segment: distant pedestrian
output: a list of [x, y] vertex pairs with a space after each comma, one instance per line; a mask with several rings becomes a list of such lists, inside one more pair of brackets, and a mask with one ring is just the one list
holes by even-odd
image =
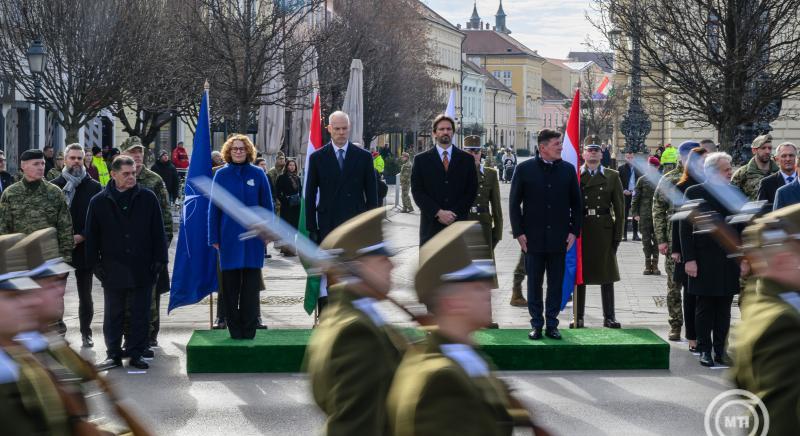
[[183, 142], [178, 142], [175, 148], [172, 153], [172, 161], [177, 169], [187, 169], [190, 163], [188, 154], [186, 150], [183, 145]]
[[633, 198], [636, 194], [635, 186], [639, 177], [641, 176], [640, 172], [633, 166], [634, 153], [630, 152], [625, 152], [625, 163], [619, 167], [618, 171], [622, 183], [625, 206], [624, 225], [623, 230], [622, 241], [628, 241], [627, 232], [629, 221], [632, 229], [632, 241], [640, 241], [638, 230], [639, 225], [637, 221], [632, 219], [630, 211]]
[[510, 149], [508, 149], [503, 156], [502, 160], [503, 164], [503, 179], [506, 183], [510, 183], [513, 178], [513, 175], [515, 171], [517, 161], [515, 156], [512, 153]]
[[674, 169], [678, 165], [679, 155], [678, 150], [669, 143], [664, 147], [665, 148], [660, 157], [660, 163], [665, 173]]
[[[658, 246], [653, 225], [652, 202], [656, 184], [655, 184], [645, 176], [643, 175], [638, 178], [636, 183], [629, 213], [638, 224], [642, 239], [642, 245], [645, 258], [645, 267], [642, 275], [660, 275]], [[657, 171], [660, 165], [659, 159], [651, 156], [648, 161], [653, 170]]]
[[63, 152], [59, 152], [54, 159], [54, 167], [48, 171], [46, 176], [46, 180], [51, 181], [57, 178], [61, 175], [62, 170], [64, 167], [64, 156]]
[[55, 162], [54, 149], [52, 145], [45, 145], [43, 151], [45, 162], [45, 174], [49, 174], [50, 170], [55, 167]]
[[281, 204], [281, 209], [282, 213], [281, 218], [296, 228], [298, 227], [302, 196], [302, 182], [298, 174], [297, 164], [295, 160], [289, 159], [285, 166], [285, 170], [277, 179], [277, 195]]
[[13, 176], [6, 171], [6, 159], [4, 153], [0, 150], [0, 195], [6, 189], [14, 183]]
[[601, 164], [603, 167], [610, 168], [612, 163], [612, 159], [611, 150], [608, 144], [602, 142], [601, 147], [602, 156], [601, 160]]
[[221, 153], [220, 152], [215, 150], [216, 151], [212, 151], [211, 156], [212, 164], [213, 168], [217, 168], [223, 166], [225, 163]]
[[169, 152], [162, 150], [156, 163], [151, 167], [151, 171], [159, 175], [163, 181], [168, 194], [169, 194], [169, 203], [173, 203], [178, 196], [180, 181], [177, 170], [169, 159]]
[[110, 181], [110, 177], [107, 164], [102, 155], [102, 149], [98, 146], [92, 146], [92, 165], [96, 170], [98, 176], [98, 180], [103, 187]]
[[94, 180], [99, 182], [99, 176], [98, 169], [93, 165], [94, 161], [92, 152], [92, 148], [85, 148], [84, 166], [85, 166], [88, 175]]
[[399, 177], [401, 187], [402, 201], [402, 213], [409, 213], [414, 211], [413, 203], [412, 203], [410, 195], [412, 164], [409, 153], [405, 152], [401, 156], [401, 160], [402, 164]]

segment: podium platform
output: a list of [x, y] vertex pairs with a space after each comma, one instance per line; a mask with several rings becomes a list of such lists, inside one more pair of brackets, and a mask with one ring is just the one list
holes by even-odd
[[[507, 371], [538, 370], [591, 370], [668, 369], [670, 348], [667, 342], [648, 329], [598, 329], [586, 328], [574, 330], [566, 329], [561, 330], [563, 340], [552, 340], [548, 338], [538, 341], [532, 341], [527, 338], [528, 329], [514, 329], [483, 330], [476, 333], [475, 337], [483, 353], [490, 358], [498, 370]], [[227, 330], [198, 330], [194, 332], [187, 346], [187, 373], [264, 373], [301, 372], [305, 348], [312, 333], [310, 329], [278, 329], [274, 330], [258, 330], [254, 340], [232, 340]], [[423, 334], [418, 331], [410, 331], [409, 334]]]

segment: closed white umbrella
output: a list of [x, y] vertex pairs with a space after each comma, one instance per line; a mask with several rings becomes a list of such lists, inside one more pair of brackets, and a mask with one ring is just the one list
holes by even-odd
[[298, 84], [298, 92], [293, 105], [295, 109], [292, 116], [290, 146], [289, 155], [300, 157], [297, 161], [299, 166], [303, 164], [308, 142], [309, 132], [312, 113], [312, 107], [311, 96], [314, 90], [318, 85], [318, 75], [316, 67], [317, 59], [316, 51], [313, 47], [309, 47], [309, 51], [302, 66], [301, 74]]
[[265, 157], [270, 165], [274, 162], [274, 157], [280, 149], [284, 133], [285, 119], [285, 107], [278, 102], [282, 102], [285, 93], [282, 65], [279, 60], [270, 70], [270, 77], [273, 77], [262, 88], [262, 102], [259, 110], [258, 127], [257, 148], [264, 153]]
[[363, 97], [363, 65], [360, 59], [353, 59], [351, 65], [349, 81], [342, 109], [346, 113], [348, 114], [351, 122], [350, 139], [350, 143], [357, 143], [364, 147], [363, 129], [364, 123], [363, 108], [364, 110]]

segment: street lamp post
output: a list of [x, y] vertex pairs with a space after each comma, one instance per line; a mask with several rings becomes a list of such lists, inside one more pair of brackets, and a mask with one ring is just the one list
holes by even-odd
[[[629, 35], [631, 39], [631, 50], [632, 54], [630, 76], [630, 99], [627, 111], [623, 116], [623, 120], [620, 124], [620, 131], [625, 137], [625, 152], [640, 153], [645, 153], [645, 140], [651, 129], [651, 122], [641, 103], [641, 53], [639, 35], [634, 31]], [[619, 39], [623, 33], [618, 29], [614, 29], [608, 34], [611, 38], [616, 39], [615, 44], [619, 46]]]
[[28, 62], [30, 71], [33, 76], [35, 89], [34, 104], [34, 149], [41, 149], [40, 145], [39, 120], [39, 105], [41, 90], [41, 76], [46, 67], [47, 59], [47, 49], [42, 43], [41, 37], [35, 39], [31, 46], [27, 50], [26, 55]]

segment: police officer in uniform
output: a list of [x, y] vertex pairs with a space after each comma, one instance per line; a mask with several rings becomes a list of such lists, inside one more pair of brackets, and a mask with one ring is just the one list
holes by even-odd
[[515, 426], [530, 421], [526, 410], [512, 407], [512, 399], [506, 386], [492, 374], [491, 365], [475, 347], [472, 334], [486, 325], [491, 320], [490, 293], [495, 272], [491, 262], [474, 258], [469, 240], [478, 242], [481, 238], [480, 228], [474, 220], [453, 223], [437, 234], [420, 249], [420, 265], [415, 277], [415, 288], [419, 301], [425, 304], [435, 319], [438, 328], [429, 334], [425, 343], [408, 352], [399, 366], [390, 390], [387, 404], [392, 434], [397, 436], [454, 435], [511, 435]]
[[623, 235], [624, 225], [624, 200], [621, 181], [618, 172], [600, 165], [602, 155], [600, 146], [596, 144], [587, 144], [583, 154], [585, 162], [581, 169], [580, 182], [584, 206], [582, 237], [583, 274], [584, 284], [577, 286], [575, 300], [577, 317], [569, 326], [583, 328], [583, 321], [586, 291], [586, 285], [600, 285], [603, 311], [603, 327], [620, 328], [620, 324], [615, 318], [614, 287], [613, 283], [620, 280], [616, 257], [616, 252]]
[[375, 306], [390, 290], [393, 265], [383, 237], [382, 222], [385, 212], [385, 208], [376, 208], [356, 216], [338, 227], [326, 236], [321, 245], [325, 250], [340, 250], [339, 260], [352, 263], [361, 279], [357, 280], [344, 274], [329, 273], [329, 304], [322, 313], [320, 325], [313, 331], [305, 357], [305, 366], [311, 383], [314, 400], [326, 415], [325, 433], [330, 436], [343, 435], [385, 435], [389, 433], [385, 402], [389, 387], [407, 341], [383, 319]]

